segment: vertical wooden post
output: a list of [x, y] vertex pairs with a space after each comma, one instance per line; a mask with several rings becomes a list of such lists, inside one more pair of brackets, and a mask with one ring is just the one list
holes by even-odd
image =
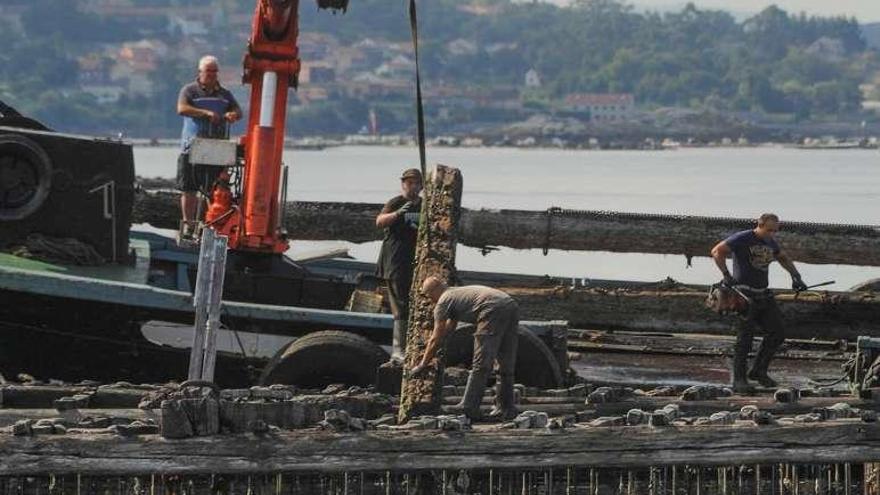
[[[415, 260], [413, 281], [410, 291], [409, 320], [405, 357], [405, 370], [412, 369], [420, 360], [433, 328], [433, 302], [420, 292], [421, 285], [428, 276], [438, 276], [451, 283], [455, 277], [455, 256], [461, 207], [462, 177], [458, 169], [438, 164], [427, 182], [426, 195], [421, 214]], [[417, 379], [406, 378], [408, 374], [404, 372], [398, 420], [402, 422], [421, 414], [439, 414], [441, 405], [444, 365], [444, 352], [439, 352], [437, 360], [439, 366], [428, 370], [424, 376]]]

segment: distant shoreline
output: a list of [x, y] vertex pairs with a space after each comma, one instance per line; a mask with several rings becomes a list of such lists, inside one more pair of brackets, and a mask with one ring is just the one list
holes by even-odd
[[[439, 137], [428, 140], [427, 147], [456, 148], [541, 149], [600, 151], [629, 150], [634, 151], [666, 151], [684, 148], [738, 149], [764, 147], [793, 148], [807, 150], [853, 150], [857, 149], [874, 150], [880, 149], [880, 138], [873, 137], [861, 140], [838, 140], [833, 138], [819, 139], [807, 139], [800, 143], [781, 141], [752, 142], [745, 140], [727, 140], [704, 142], [683, 142], [667, 139], [661, 141], [647, 140], [643, 142], [615, 141], [600, 141], [571, 143], [560, 140], [539, 141], [535, 139], [505, 140], [485, 142], [478, 138], [461, 138]], [[415, 140], [407, 136], [395, 135], [386, 136], [349, 136], [343, 139], [318, 137], [288, 140], [283, 147], [288, 150], [317, 151], [338, 147], [366, 146], [385, 147], [407, 147], [416, 146]], [[134, 146], [148, 148], [173, 148], [179, 146], [179, 139], [122, 138]]]

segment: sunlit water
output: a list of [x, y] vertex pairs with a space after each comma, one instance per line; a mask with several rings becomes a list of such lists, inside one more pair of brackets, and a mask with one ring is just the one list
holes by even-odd
[[[428, 163], [443, 163], [461, 168], [464, 179], [463, 206], [541, 210], [554, 206], [578, 209], [613, 210], [633, 212], [752, 217], [769, 210], [788, 220], [845, 223], [879, 224], [880, 152], [867, 150], [811, 151], [773, 147], [733, 149], [683, 149], [665, 152], [434, 148], [428, 150]], [[418, 163], [416, 148], [370, 147], [341, 147], [318, 151], [286, 151], [283, 159], [291, 167], [289, 199], [316, 201], [384, 202], [397, 192], [399, 172]], [[683, 256], [552, 251], [546, 257], [539, 251], [503, 250], [484, 256], [474, 249], [461, 247], [458, 253], [459, 269], [648, 281], [670, 277], [689, 283], [711, 283], [720, 277], [709, 258], [695, 258], [689, 268]], [[880, 277], [880, 268], [804, 265], [800, 267], [808, 284], [835, 279], [832, 289], [845, 289], [868, 279]], [[173, 177], [176, 169], [176, 149], [135, 147], [135, 160], [137, 175]], [[294, 254], [334, 245], [347, 245], [355, 258], [375, 262], [379, 243], [362, 244], [298, 241], [291, 250]], [[778, 288], [789, 285], [789, 277], [775, 264], [770, 283]]]

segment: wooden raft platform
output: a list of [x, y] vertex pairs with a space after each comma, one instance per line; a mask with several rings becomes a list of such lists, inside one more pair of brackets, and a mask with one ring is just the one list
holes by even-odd
[[542, 468], [556, 466], [646, 467], [668, 465], [720, 465], [778, 463], [860, 463], [880, 460], [880, 425], [851, 420], [794, 426], [762, 426], [750, 425], [654, 428], [650, 426], [571, 429], [556, 431], [511, 430], [456, 433], [430, 432], [376, 432], [341, 434], [310, 430], [258, 435], [239, 435], [173, 440], [153, 436], [123, 438], [107, 435], [50, 436], [29, 438], [0, 435], [0, 475], [34, 475], [71, 472], [103, 475], [144, 474], [153, 472], [188, 474], [220, 472], [228, 473], [376, 471], [390, 470]]

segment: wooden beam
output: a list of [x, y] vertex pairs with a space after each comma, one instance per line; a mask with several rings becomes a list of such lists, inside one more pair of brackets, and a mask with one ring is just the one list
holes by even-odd
[[[518, 249], [547, 249], [675, 254], [690, 256], [707, 256], [715, 243], [736, 231], [750, 228], [754, 223], [753, 219], [641, 214], [614, 212], [558, 210], [553, 208], [542, 211], [475, 209], [462, 209], [459, 230], [459, 243], [473, 247], [503, 246]], [[823, 224], [802, 222], [787, 222], [782, 218], [781, 243], [794, 260], [805, 263], [880, 266], [880, 226]], [[375, 228], [375, 217], [381, 209], [380, 204], [325, 202], [289, 202], [285, 210], [285, 226], [293, 239], [312, 240], [344, 240], [357, 243], [379, 240], [382, 232]], [[149, 191], [137, 194], [133, 215], [133, 223], [148, 223], [157, 227], [177, 229], [179, 218], [179, 202], [177, 193]]]
[[[420, 360], [433, 328], [433, 302], [419, 290], [428, 276], [437, 276], [449, 282], [455, 278], [455, 256], [461, 205], [462, 177], [458, 169], [438, 164], [428, 182], [420, 221], [412, 286], [410, 292], [409, 319], [405, 358], [405, 370], [412, 369]], [[444, 365], [442, 352], [437, 355], [437, 367], [428, 370], [424, 378], [409, 378], [405, 372], [401, 388], [399, 421], [403, 422], [414, 416], [425, 414], [437, 414], [441, 408]]]
[[[79, 409], [62, 412], [52, 408], [30, 408], [26, 409], [0, 409], [0, 429], [14, 425], [17, 421], [30, 419], [34, 420], [60, 418], [64, 417], [97, 418], [101, 417], [115, 419], [119, 423], [129, 423], [136, 420], [144, 421], [150, 419], [158, 421], [160, 417], [160, 410], [144, 410], [133, 408], [108, 409], [104, 408], [96, 409]], [[4, 433], [0, 433], [0, 438], [4, 437]]]
[[[581, 288], [533, 288], [501, 287], [517, 300], [523, 317], [531, 319], [548, 319], [567, 320], [572, 328], [607, 329], [691, 333], [730, 333], [736, 317], [719, 315], [704, 307], [706, 292], [688, 289], [612, 290]], [[877, 336], [880, 329], [877, 324], [880, 319], [880, 300], [869, 293], [805, 293], [798, 295], [788, 292], [776, 296], [786, 324], [786, 334], [789, 338], [812, 339], [854, 339], [861, 335]]]
[[536, 469], [567, 466], [636, 468], [675, 465], [722, 465], [795, 463], [824, 464], [877, 461], [880, 457], [880, 424], [851, 420], [788, 426], [759, 426], [745, 422], [732, 426], [570, 428], [554, 432], [543, 430], [511, 430], [488, 432], [450, 433], [431, 431], [343, 434], [315, 431], [278, 432], [265, 436], [231, 435], [170, 441], [154, 436], [123, 438], [106, 435], [80, 435], [21, 437], [0, 434], [0, 475], [46, 475], [56, 473], [78, 473], [82, 475], [192, 474], [213, 473], [233, 474], [380, 471], [404, 471], [450, 469]]

